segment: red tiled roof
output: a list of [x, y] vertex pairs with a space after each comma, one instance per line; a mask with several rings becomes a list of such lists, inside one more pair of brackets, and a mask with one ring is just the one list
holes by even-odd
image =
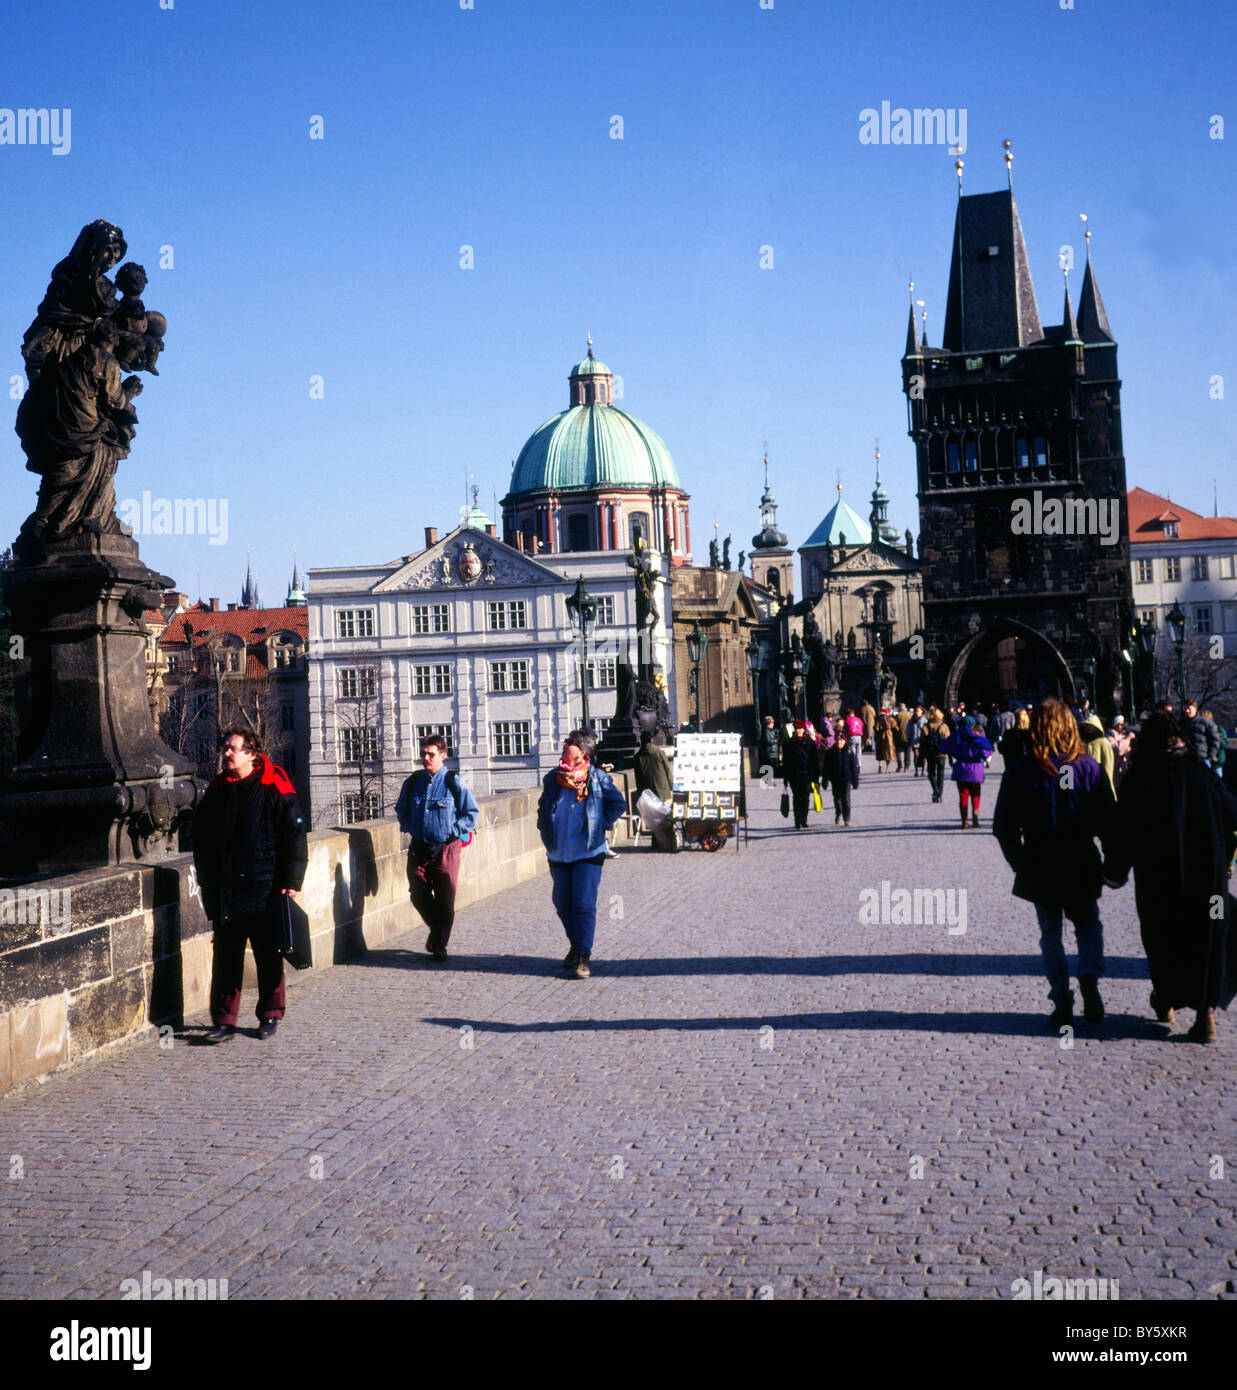
[[1177, 540], [1182, 541], [1229, 538], [1237, 538], [1237, 518], [1221, 517], [1206, 517], [1164, 497], [1136, 487], [1127, 493], [1131, 544], [1165, 541], [1163, 522], [1177, 521]]
[[192, 626], [192, 646], [201, 646], [212, 635], [236, 635], [247, 644], [264, 642], [273, 632], [286, 631], [294, 633], [304, 641], [308, 642], [308, 608], [299, 606], [267, 609], [211, 611], [207, 605], [196, 604], [175, 617], [159, 640], [159, 645], [183, 648], [190, 644], [186, 634], [186, 622]]

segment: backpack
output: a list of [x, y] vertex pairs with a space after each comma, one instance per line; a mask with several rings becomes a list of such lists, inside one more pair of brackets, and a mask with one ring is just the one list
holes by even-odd
[[941, 740], [940, 726], [930, 727], [925, 724], [920, 735], [919, 742], [920, 751], [926, 756], [939, 756]]

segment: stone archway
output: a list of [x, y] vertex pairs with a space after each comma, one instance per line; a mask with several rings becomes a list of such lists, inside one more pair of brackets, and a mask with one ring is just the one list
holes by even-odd
[[1056, 646], [1039, 631], [1010, 619], [1001, 619], [969, 640], [955, 658], [946, 681], [945, 700], [951, 706], [964, 699], [969, 707], [977, 703], [1005, 703], [1013, 698], [1026, 703], [1052, 694], [1073, 705], [1076, 697], [1074, 681], [1067, 664]]

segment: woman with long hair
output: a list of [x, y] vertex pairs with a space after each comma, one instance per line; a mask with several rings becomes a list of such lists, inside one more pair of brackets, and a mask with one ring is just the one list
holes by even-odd
[[941, 751], [942, 744], [951, 736], [951, 730], [941, 710], [933, 704], [929, 709], [926, 721], [920, 736], [920, 746], [932, 795], [932, 803], [940, 803], [943, 796], [944, 764], [946, 755]]
[[1132, 750], [1129, 770], [1122, 782], [1116, 820], [1117, 834], [1108, 869], [1113, 880], [1124, 881], [1133, 865], [1137, 911], [1152, 984], [1151, 1006], [1160, 1022], [1172, 1023], [1178, 1006], [1195, 1009], [1196, 1019], [1188, 1035], [1194, 1042], [1209, 1043], [1215, 1040], [1215, 1008], [1226, 1008], [1237, 992], [1237, 909], [1228, 890], [1228, 868], [1237, 838], [1237, 800], [1200, 759], [1176, 715], [1160, 712], [1144, 721]]
[[570, 949], [563, 963], [566, 972], [578, 979], [589, 978], [595, 926], [597, 896], [607, 848], [605, 834], [626, 811], [626, 800], [609, 775], [594, 762], [596, 738], [590, 730], [575, 730], [567, 735], [558, 767], [545, 775], [536, 821], [549, 861], [553, 904], [567, 935]]
[[992, 827], [1014, 875], [1013, 894], [1034, 904], [1040, 931], [1040, 948], [1054, 1008], [1049, 1023], [1054, 1029], [1073, 1022], [1073, 996], [1062, 937], [1064, 916], [1073, 923], [1078, 947], [1078, 977], [1088, 1021], [1102, 1021], [1104, 1011], [1097, 980], [1104, 973], [1103, 940], [1099, 909], [1104, 873], [1095, 841], [1098, 836], [1108, 858], [1113, 832], [1114, 799], [1111, 786], [1096, 761], [1085, 753], [1072, 712], [1061, 700], [1048, 696], [1037, 705], [1030, 721], [1030, 755], [1012, 761], [1003, 777]]

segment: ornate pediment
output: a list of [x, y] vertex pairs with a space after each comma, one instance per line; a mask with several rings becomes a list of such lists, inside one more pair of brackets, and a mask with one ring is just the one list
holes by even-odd
[[830, 572], [831, 576], [844, 573], [848, 576], [857, 576], [870, 573], [916, 573], [920, 567], [917, 561], [892, 547], [868, 545], [850, 552], [842, 559], [835, 563]]
[[532, 584], [563, 583], [560, 575], [501, 542], [469, 527], [461, 527], [417, 555], [406, 557], [403, 564], [374, 587], [374, 593], [419, 590], [461, 591]]

